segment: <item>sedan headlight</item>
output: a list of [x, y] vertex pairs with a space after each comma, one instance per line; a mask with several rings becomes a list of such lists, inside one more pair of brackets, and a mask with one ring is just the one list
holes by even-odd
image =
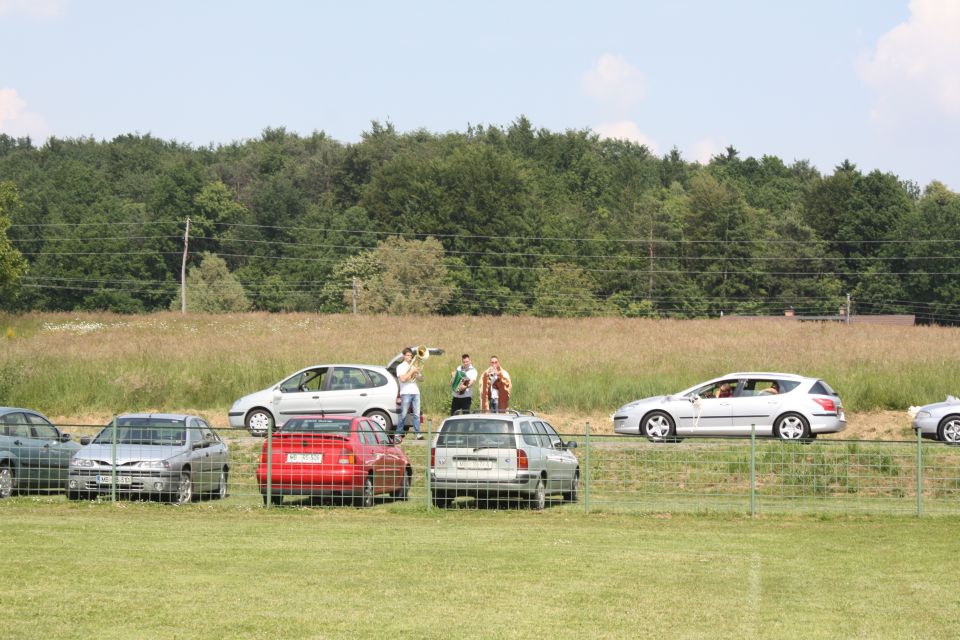
[[97, 466], [97, 464], [93, 459], [77, 458], [75, 457], [70, 460], [70, 466], [77, 468], [91, 468]]
[[165, 470], [170, 468], [170, 463], [166, 460], [147, 460], [136, 463], [134, 466], [141, 469], [161, 469]]
[[928, 418], [932, 417], [932, 413], [929, 411], [923, 410], [916, 412], [916, 418]]

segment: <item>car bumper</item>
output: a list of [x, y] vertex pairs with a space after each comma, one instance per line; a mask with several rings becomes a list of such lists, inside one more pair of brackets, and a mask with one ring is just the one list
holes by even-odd
[[533, 473], [518, 473], [513, 479], [479, 480], [475, 478], [437, 477], [435, 472], [431, 470], [431, 489], [449, 494], [468, 495], [484, 492], [500, 492], [504, 493], [515, 492], [532, 492], [535, 488], [540, 475]]
[[[131, 472], [123, 471], [115, 474], [116, 480], [116, 491], [120, 494], [139, 495], [172, 494], [178, 490], [180, 473], [167, 471], [161, 472]], [[112, 493], [114, 476], [110, 470], [106, 470], [98, 472], [69, 472], [67, 480], [67, 490], [71, 492], [96, 493], [107, 494]]]
[[919, 431], [922, 437], [929, 438], [936, 438], [937, 436], [939, 425], [939, 419], [932, 417], [926, 417], [924, 418], [918, 418], [914, 419], [911, 426], [914, 431]]
[[639, 435], [639, 420], [628, 416], [620, 415], [613, 416], [614, 432], [618, 434], [629, 435]]
[[[305, 471], [301, 469], [286, 469], [273, 467], [268, 489], [274, 495], [359, 495], [362, 491], [368, 472], [360, 467], [341, 470], [335, 469]], [[268, 476], [264, 470], [258, 470], [257, 477], [260, 493], [266, 495], [268, 488]]]
[[228, 413], [228, 423], [231, 428], [245, 428], [245, 412], [234, 412], [232, 411]]

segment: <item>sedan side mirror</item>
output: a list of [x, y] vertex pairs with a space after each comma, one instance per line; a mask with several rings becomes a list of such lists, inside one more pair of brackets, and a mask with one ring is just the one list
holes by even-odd
[[567, 441], [569, 442], [562, 443], [562, 447], [565, 449], [576, 449], [578, 445], [576, 441]]
[[92, 440], [93, 439], [89, 436], [85, 435], [80, 437], [80, 444], [84, 446], [89, 445]]
[[72, 440], [72, 435], [68, 433], [61, 433], [59, 439], [60, 442], [67, 442], [71, 440]]

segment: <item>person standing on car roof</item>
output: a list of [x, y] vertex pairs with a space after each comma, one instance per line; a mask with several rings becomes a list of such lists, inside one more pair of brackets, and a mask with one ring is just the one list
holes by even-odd
[[490, 412], [497, 413], [506, 411], [509, 406], [509, 399], [512, 387], [512, 383], [509, 373], [501, 367], [499, 357], [495, 355], [490, 358], [490, 367], [481, 375], [481, 405], [483, 413]]
[[462, 354], [462, 364], [452, 372], [451, 381], [452, 398], [451, 409], [451, 416], [460, 413], [470, 413], [472, 406], [472, 388], [478, 376], [477, 370], [473, 366], [469, 354]]
[[396, 370], [399, 383], [399, 392], [401, 401], [399, 418], [396, 431], [398, 436], [403, 437], [405, 430], [405, 418], [412, 410], [413, 418], [413, 429], [418, 440], [423, 439], [420, 429], [420, 412], [421, 408], [420, 397], [420, 392], [417, 382], [423, 379], [421, 371], [416, 367], [412, 366], [413, 352], [410, 347], [403, 349], [403, 361], [398, 365]]

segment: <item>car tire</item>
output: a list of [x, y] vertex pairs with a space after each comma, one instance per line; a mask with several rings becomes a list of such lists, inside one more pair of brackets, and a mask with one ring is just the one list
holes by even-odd
[[446, 493], [434, 491], [432, 494], [432, 504], [436, 507], [441, 509], [445, 509], [449, 508], [452, 502], [452, 498], [448, 495]]
[[580, 474], [578, 470], [573, 477], [571, 486], [569, 491], [563, 493], [563, 497], [566, 502], [578, 502], [579, 492]]
[[181, 473], [178, 484], [176, 493], [174, 495], [174, 500], [177, 505], [183, 505], [192, 502], [194, 498], [193, 485], [191, 476], [189, 472], [187, 471]]
[[217, 487], [211, 496], [216, 499], [222, 500], [226, 498], [228, 494], [227, 490], [228, 482], [227, 470], [222, 470], [219, 478]]
[[397, 501], [405, 501], [409, 499], [409, 490], [411, 482], [411, 471], [409, 468], [404, 470], [401, 487], [394, 491], [392, 495]]
[[361, 495], [355, 497], [355, 501], [354, 503], [357, 508], [370, 508], [374, 506], [374, 479], [372, 474], [369, 474], [365, 477]]
[[385, 433], [389, 433], [392, 428], [392, 421], [387, 413], [379, 410], [373, 410], [365, 414], [365, 416], [373, 420], [382, 427]]
[[11, 497], [14, 492], [15, 477], [14, 472], [9, 465], [0, 465], [0, 499]]
[[78, 491], [71, 491], [69, 489], [66, 493], [66, 496], [69, 501], [76, 501], [80, 500], [85, 496]]
[[528, 497], [528, 504], [531, 509], [541, 511], [546, 507], [546, 485], [543, 478], [539, 478], [536, 486], [534, 490]]
[[673, 418], [668, 414], [662, 411], [653, 411], [643, 417], [641, 424], [641, 435], [646, 436], [650, 442], [666, 442], [679, 441], [676, 437], [676, 428]]
[[796, 413], [787, 413], [778, 417], [774, 425], [774, 435], [782, 441], [797, 442], [809, 441], [811, 437], [809, 424], [805, 417]]
[[269, 495], [265, 493], [261, 495], [265, 506], [270, 505], [278, 506], [282, 505], [283, 500], [283, 496], [277, 493], [273, 493]]
[[952, 415], [944, 418], [939, 424], [937, 434], [940, 441], [948, 445], [960, 445], [960, 416]]
[[268, 411], [260, 407], [249, 412], [246, 417], [245, 422], [246, 427], [252, 436], [265, 437], [269, 431], [275, 428], [273, 415]]

